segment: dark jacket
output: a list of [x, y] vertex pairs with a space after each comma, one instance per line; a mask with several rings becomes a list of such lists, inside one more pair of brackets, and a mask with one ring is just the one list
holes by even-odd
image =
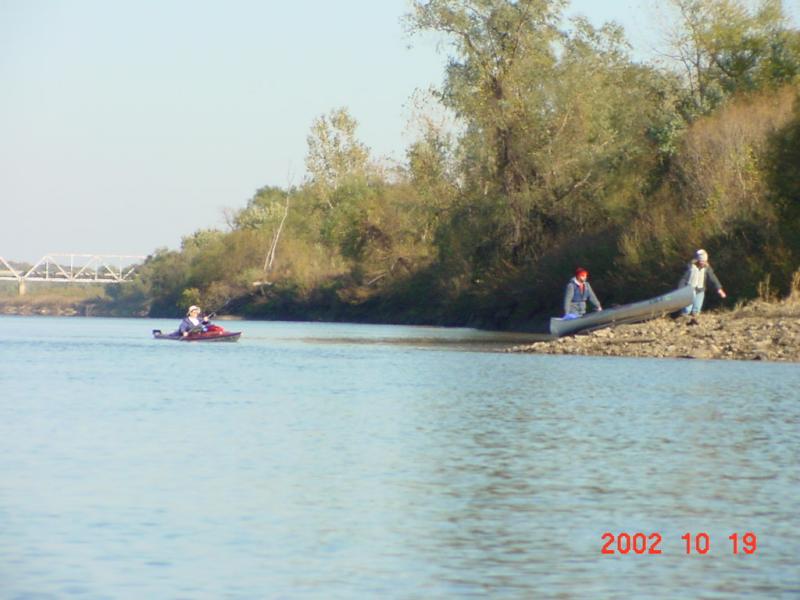
[[[187, 316], [181, 322], [179, 326], [178, 333], [182, 334], [191, 332], [194, 328], [198, 327], [191, 322]], [[200, 325], [201, 327], [208, 324], [208, 318], [204, 318], [200, 320]]]
[[596, 308], [600, 309], [601, 305], [588, 281], [584, 282], [582, 288], [576, 277], [573, 277], [569, 282], [566, 287], [563, 305], [564, 305], [564, 314], [574, 314], [583, 315], [586, 311], [586, 304], [589, 300]]

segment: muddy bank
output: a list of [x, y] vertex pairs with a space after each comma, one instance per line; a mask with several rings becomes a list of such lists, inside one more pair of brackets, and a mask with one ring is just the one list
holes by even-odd
[[71, 303], [49, 302], [29, 302], [25, 303], [17, 302], [6, 302], [0, 301], [0, 315], [35, 316], [110, 316], [107, 311], [98, 308], [97, 304], [79, 302]]
[[756, 302], [732, 311], [701, 314], [695, 325], [686, 317], [666, 317], [639, 324], [622, 325], [589, 333], [512, 347], [507, 352], [612, 356], [783, 361], [800, 362], [800, 300], [772, 303]]

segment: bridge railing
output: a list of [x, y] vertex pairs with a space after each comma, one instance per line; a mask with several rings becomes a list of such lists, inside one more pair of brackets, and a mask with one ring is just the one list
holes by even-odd
[[21, 282], [36, 281], [74, 283], [122, 283], [131, 281], [137, 269], [146, 257], [142, 256], [125, 255], [69, 254], [50, 253], [45, 255], [28, 270], [14, 268], [7, 260], [0, 256], [0, 280]]

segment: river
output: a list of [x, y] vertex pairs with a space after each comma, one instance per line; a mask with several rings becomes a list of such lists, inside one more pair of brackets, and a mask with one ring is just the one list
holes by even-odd
[[462, 329], [309, 323], [225, 322], [225, 328], [244, 331], [238, 344], [207, 344], [152, 340], [151, 328], [174, 329], [176, 321], [8, 316], [0, 320], [0, 598], [209, 598], [662, 598], [800, 597], [800, 469], [800, 369], [797, 364], [508, 354], [497, 350], [520, 342], [512, 336]]

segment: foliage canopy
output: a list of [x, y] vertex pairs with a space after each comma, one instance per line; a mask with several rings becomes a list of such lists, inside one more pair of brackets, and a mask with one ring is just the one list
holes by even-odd
[[199, 231], [183, 240], [181, 251], [158, 250], [148, 259], [135, 290], [116, 298], [159, 316], [179, 314], [189, 302], [267, 318], [346, 319], [520, 327], [557, 309], [563, 284], [578, 263], [589, 268], [604, 304], [632, 301], [671, 289], [695, 247], [707, 247], [723, 283], [737, 296], [752, 296], [766, 277], [786, 285], [800, 263], [800, 149], [798, 93], [800, 78], [800, 32], [789, 27], [780, 0], [762, 0], [755, 8], [741, 0], [669, 0], [675, 9], [670, 51], [675, 69], [634, 62], [622, 30], [611, 23], [597, 28], [582, 18], [563, 24], [564, 0], [417, 0], [406, 20], [411, 32], [437, 32], [448, 54], [437, 101], [455, 116], [460, 128], [450, 131], [426, 122], [421, 136], [407, 149], [405, 164], [390, 168], [373, 158], [357, 136], [357, 120], [343, 107], [315, 119], [308, 134], [307, 179], [295, 188], [264, 187], [230, 216], [228, 231]]

